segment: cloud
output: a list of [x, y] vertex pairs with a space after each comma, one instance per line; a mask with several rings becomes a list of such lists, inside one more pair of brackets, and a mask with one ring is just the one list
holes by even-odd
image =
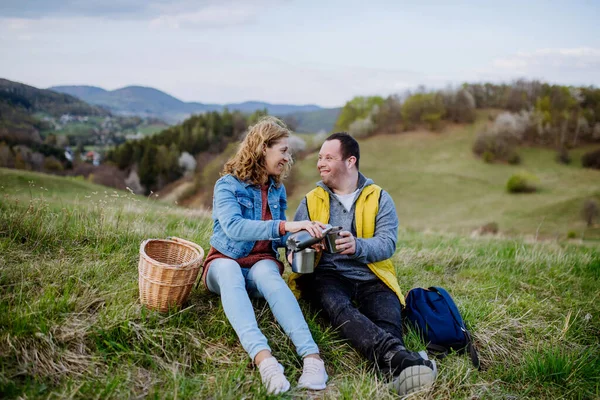
[[107, 0], [31, 0], [27, 1], [17, 0], [1, 0], [0, 5], [0, 14], [5, 20], [50, 18], [63, 19], [79, 17], [94, 18], [136, 20], [149, 20], [156, 24], [165, 24], [171, 26], [185, 24], [218, 25], [244, 22], [254, 17], [263, 7], [268, 6], [271, 2], [267, 0], [244, 1], [240, 0]]
[[530, 52], [520, 52], [508, 57], [495, 59], [488, 68], [478, 72], [507, 77], [514, 77], [519, 76], [533, 78], [539, 78], [555, 82], [596, 84], [600, 83], [600, 49], [589, 47], [577, 47], [573, 48], [548, 48], [540, 49]]
[[186, 12], [178, 14], [164, 14], [150, 20], [150, 27], [158, 27], [179, 28], [183, 26], [212, 27], [240, 25], [252, 21], [258, 15], [259, 9], [246, 5], [241, 5], [233, 7], [219, 5], [211, 6], [192, 12]]

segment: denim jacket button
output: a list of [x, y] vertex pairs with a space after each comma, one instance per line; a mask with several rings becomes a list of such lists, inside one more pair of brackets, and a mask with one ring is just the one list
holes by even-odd
[[277, 209], [279, 207], [276, 205], [274, 205], [274, 208]]

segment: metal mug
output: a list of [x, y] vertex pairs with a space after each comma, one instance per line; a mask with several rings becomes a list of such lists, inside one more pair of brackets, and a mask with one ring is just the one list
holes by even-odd
[[326, 250], [330, 253], [338, 253], [342, 251], [343, 250], [338, 248], [335, 242], [343, 228], [340, 226], [336, 226], [331, 229], [327, 235], [325, 235], [325, 240]]
[[316, 251], [311, 248], [307, 248], [293, 253], [292, 268], [293, 272], [302, 274], [309, 273], [313, 273], [314, 269], [315, 255]]

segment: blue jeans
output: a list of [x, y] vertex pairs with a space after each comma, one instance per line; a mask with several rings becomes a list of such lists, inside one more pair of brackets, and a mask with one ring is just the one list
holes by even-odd
[[235, 331], [243, 347], [253, 360], [258, 353], [263, 350], [271, 351], [266, 338], [258, 327], [250, 297], [264, 297], [268, 303], [273, 314], [280, 325], [295, 345], [297, 353], [302, 357], [319, 353], [318, 347], [314, 341], [296, 299], [287, 285], [282, 278], [277, 265], [274, 261], [266, 259], [258, 262], [250, 268], [241, 268], [235, 260], [220, 258], [211, 262], [206, 279], [208, 289], [212, 292], [220, 294], [224, 312]]

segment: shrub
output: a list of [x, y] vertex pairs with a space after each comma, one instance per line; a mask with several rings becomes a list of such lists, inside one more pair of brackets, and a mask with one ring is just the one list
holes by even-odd
[[[477, 134], [472, 150], [475, 154], [481, 156], [485, 162], [492, 162], [498, 160], [503, 160], [512, 164], [516, 164], [520, 163], [520, 158], [516, 152], [516, 142], [508, 137], [490, 132], [483, 131]], [[487, 156], [486, 153], [490, 153]]]
[[582, 166], [586, 168], [600, 169], [600, 149], [586, 153], [582, 156]]
[[54, 172], [61, 171], [64, 169], [62, 164], [61, 164], [59, 160], [52, 156], [50, 156], [45, 158], [43, 166], [45, 170]]
[[556, 160], [558, 163], [565, 164], [570, 164], [571, 162], [572, 161], [567, 148], [565, 147], [560, 147], [557, 153]]
[[6, 143], [2, 142], [0, 142], [0, 167], [2, 167], [13, 168], [14, 166], [15, 159], [11, 149]]
[[499, 225], [495, 222], [490, 222], [480, 227], [479, 230], [482, 234], [497, 234], [499, 230]]
[[577, 237], [577, 236], [576, 232], [572, 231], [569, 231], [567, 234], [567, 238], [569, 239], [573, 239]]
[[461, 89], [457, 91], [449, 91], [444, 94], [444, 104], [447, 111], [447, 117], [453, 121], [459, 123], [469, 123], [475, 121], [476, 116], [475, 111], [476, 104], [473, 95], [465, 89]]
[[528, 174], [524, 173], [518, 173], [511, 176], [507, 182], [506, 188], [509, 193], [531, 193], [537, 191], [536, 183], [539, 179], [533, 175]]
[[178, 159], [178, 166], [187, 173], [192, 173], [196, 170], [197, 162], [194, 156], [193, 156], [189, 153], [184, 151], [180, 155]]
[[518, 153], [514, 152], [512, 152], [507, 158], [507, 162], [512, 165], [517, 165], [521, 163], [521, 158]]
[[426, 123], [433, 129], [437, 128], [441, 119], [442, 119], [446, 112], [442, 95], [439, 93], [417, 93], [406, 99], [401, 108], [401, 112], [402, 118], [408, 128], [410, 128], [420, 123]]
[[488, 150], [487, 150], [482, 154], [482, 158], [484, 162], [489, 163], [493, 163], [495, 158], [494, 153]]
[[595, 217], [596, 219], [600, 213], [600, 208], [597, 201], [593, 199], [587, 199], [584, 203], [582, 211], [582, 216], [586, 222], [587, 226], [590, 227], [593, 225]]
[[356, 120], [365, 118], [369, 116], [374, 106], [379, 106], [384, 103], [384, 99], [378, 96], [366, 97], [358, 96], [345, 104], [340, 113], [336, 122], [335, 129], [344, 131], [349, 130], [350, 125]]
[[362, 119], [358, 119], [351, 123], [348, 132], [351, 135], [356, 138], [364, 138], [369, 136], [375, 129], [375, 125], [370, 117]]

